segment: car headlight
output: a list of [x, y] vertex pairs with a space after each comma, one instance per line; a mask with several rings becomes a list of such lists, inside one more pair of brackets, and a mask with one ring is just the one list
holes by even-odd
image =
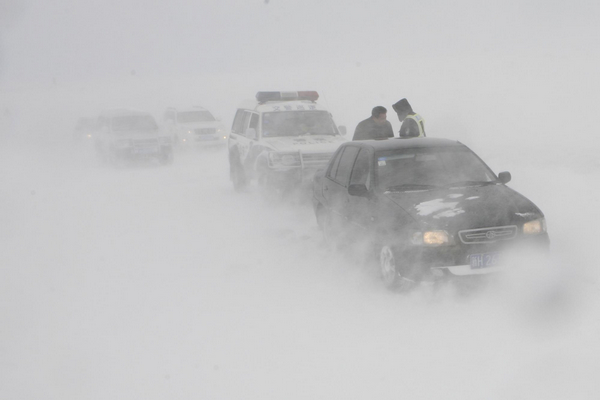
[[300, 165], [300, 157], [298, 153], [282, 153], [270, 152], [269, 155], [272, 165], [293, 166]]
[[438, 230], [436, 231], [417, 232], [413, 235], [412, 242], [415, 244], [422, 244], [434, 246], [439, 245], [447, 244], [449, 241], [449, 236], [447, 232], [443, 230]]
[[523, 234], [529, 235], [533, 235], [543, 233], [547, 230], [545, 218], [540, 218], [535, 220], [528, 222], [523, 225]]

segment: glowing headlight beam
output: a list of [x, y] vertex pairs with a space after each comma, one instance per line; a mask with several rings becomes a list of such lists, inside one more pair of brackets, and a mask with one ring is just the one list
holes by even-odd
[[544, 217], [539, 219], [528, 222], [523, 225], [523, 233], [527, 235], [533, 235], [542, 233], [546, 232], [546, 223]]

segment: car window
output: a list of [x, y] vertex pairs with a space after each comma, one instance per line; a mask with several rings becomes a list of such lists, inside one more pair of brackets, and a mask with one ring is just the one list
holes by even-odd
[[349, 182], [353, 166], [359, 151], [359, 147], [350, 146], [346, 146], [341, 156], [340, 161], [335, 174], [334, 180], [343, 186], [347, 187]]
[[259, 119], [258, 114], [254, 113], [252, 113], [249, 125], [249, 128], [252, 128], [258, 131], [258, 125]]
[[344, 150], [344, 148], [342, 148], [335, 153], [335, 158], [334, 158], [330, 168], [328, 170], [326, 176], [330, 179], [334, 180], [335, 175], [340, 161], [341, 156]]
[[214, 117], [209, 111], [205, 110], [200, 110], [196, 111], [185, 111], [177, 113], [177, 118], [180, 123], [206, 122], [216, 121]]
[[454, 184], [483, 184], [492, 182], [496, 179], [493, 173], [475, 154], [465, 147], [447, 148], [404, 149], [400, 151], [386, 151], [377, 154], [377, 168], [379, 187], [384, 190], [409, 190], [417, 186], [425, 187], [432, 186], [436, 187]]
[[241, 110], [237, 110], [232, 127], [232, 133], [241, 134], [243, 133], [243, 126], [244, 110], [239, 109]]
[[369, 189], [370, 185], [370, 173], [369, 152], [365, 149], [361, 149], [359, 154], [353, 167], [350, 182], [350, 184], [365, 184]]
[[124, 115], [122, 116], [113, 117], [111, 121], [111, 127], [112, 131], [116, 132], [131, 131], [154, 131], [159, 129], [153, 117], [149, 115]]
[[246, 135], [246, 131], [247, 131], [252, 114], [252, 113], [249, 112], [247, 110], [244, 114], [242, 125], [243, 128], [242, 129], [243, 135]]
[[282, 111], [263, 113], [263, 136], [269, 137], [312, 135], [336, 135], [337, 131], [331, 115], [325, 111]]

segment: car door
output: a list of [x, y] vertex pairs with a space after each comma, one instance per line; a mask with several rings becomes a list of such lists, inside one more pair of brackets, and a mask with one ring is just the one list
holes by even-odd
[[238, 159], [242, 165], [244, 161], [249, 147], [248, 139], [245, 135], [246, 127], [247, 127], [250, 116], [248, 111], [239, 108], [235, 116], [228, 142], [229, 146], [230, 155]]
[[254, 171], [257, 157], [261, 154], [263, 150], [263, 146], [261, 146], [258, 135], [259, 127], [259, 117], [258, 113], [252, 112], [248, 112], [248, 122], [245, 128], [245, 136], [247, 140], [248, 147], [244, 156], [244, 160], [245, 166], [248, 171]]
[[349, 200], [348, 187], [353, 166], [360, 149], [358, 147], [349, 145], [342, 148], [338, 153], [331, 166], [327, 172], [324, 181], [323, 194], [329, 209], [331, 221], [334, 227], [343, 231], [347, 229], [349, 209]]
[[374, 192], [373, 154], [368, 148], [362, 148], [357, 157], [352, 169], [349, 185], [363, 185], [367, 188], [367, 193], [360, 195], [349, 195], [349, 199], [347, 219], [352, 233], [358, 237], [364, 236], [373, 224], [376, 223], [377, 207], [377, 198]]

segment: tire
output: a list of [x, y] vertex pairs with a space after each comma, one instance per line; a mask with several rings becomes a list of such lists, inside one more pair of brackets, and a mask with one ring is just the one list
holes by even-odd
[[380, 247], [379, 256], [379, 268], [382, 280], [386, 288], [391, 289], [397, 289], [405, 291], [415, 286], [415, 281], [404, 276], [401, 273], [399, 253], [392, 245], [384, 245]]
[[173, 163], [174, 158], [172, 148], [168, 148], [168, 149], [163, 150], [158, 158], [159, 163], [162, 165], [169, 165]]

